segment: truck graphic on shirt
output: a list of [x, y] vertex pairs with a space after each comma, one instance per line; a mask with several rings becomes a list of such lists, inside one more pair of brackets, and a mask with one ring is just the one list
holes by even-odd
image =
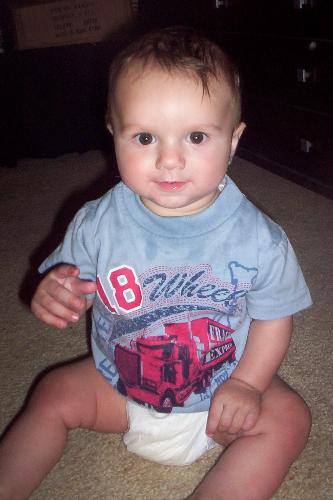
[[160, 412], [171, 412], [174, 406], [182, 406], [184, 402], [192, 393], [204, 392], [210, 384], [214, 372], [220, 369], [225, 362], [232, 363], [236, 358], [236, 347], [231, 336], [234, 330], [209, 318], [200, 318], [188, 322], [168, 324], [164, 325], [165, 335], [141, 337], [131, 341], [130, 347], [126, 347], [119, 344], [115, 346], [115, 361], [119, 375], [118, 390], [123, 394], [143, 404], [147, 403]]

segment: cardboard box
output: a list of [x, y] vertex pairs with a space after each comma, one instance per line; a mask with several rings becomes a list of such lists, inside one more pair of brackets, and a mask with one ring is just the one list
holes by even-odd
[[130, 0], [58, 0], [40, 4], [13, 8], [13, 15], [16, 32], [16, 49], [23, 49], [37, 48], [61, 45], [98, 42], [105, 39], [116, 30], [134, 18]]

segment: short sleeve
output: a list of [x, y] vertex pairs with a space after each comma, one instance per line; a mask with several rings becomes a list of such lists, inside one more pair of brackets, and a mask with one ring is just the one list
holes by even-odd
[[285, 233], [281, 230], [281, 236], [278, 241], [274, 240], [268, 245], [263, 245], [260, 250], [258, 259], [259, 263], [259, 270], [256, 281], [253, 287], [249, 292], [247, 296], [247, 306], [250, 317], [254, 319], [276, 319], [291, 315], [310, 306], [312, 302], [309, 290], [307, 286], [293, 249]]
[[40, 266], [38, 270], [42, 273], [56, 265], [61, 263], [72, 264], [80, 268], [80, 277], [83, 279], [92, 280], [96, 280], [96, 261], [97, 243], [95, 237], [94, 225], [89, 214], [89, 209], [87, 204], [78, 212], [68, 227], [63, 241], [56, 249]]

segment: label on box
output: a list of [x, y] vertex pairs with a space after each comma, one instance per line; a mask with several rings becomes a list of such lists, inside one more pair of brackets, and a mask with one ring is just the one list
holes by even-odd
[[49, 3], [22, 7], [14, 9], [13, 13], [16, 27], [17, 43], [17, 49], [23, 49], [82, 43], [96, 42], [105, 39], [124, 24], [132, 19], [131, 0], [59, 0]]

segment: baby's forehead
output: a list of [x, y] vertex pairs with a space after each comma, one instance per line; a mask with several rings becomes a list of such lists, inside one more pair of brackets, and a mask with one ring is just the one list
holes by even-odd
[[[214, 101], [214, 106], [221, 102], [232, 114], [236, 126], [240, 121], [240, 106], [227, 78], [223, 74], [215, 76], [211, 75], [207, 78], [202, 79], [199, 74], [192, 69], [187, 69], [176, 67], [165, 67], [159, 64], [147, 63], [146, 61], [136, 60], [124, 65], [118, 74], [117, 78], [109, 88], [107, 117], [112, 121], [111, 117], [120, 112], [121, 108], [128, 105], [128, 98], [130, 94], [132, 98], [136, 95], [137, 82], [141, 93], [145, 86], [141, 83], [147, 83], [147, 88], [160, 88], [162, 93], [165, 88], [164, 83], [169, 79], [184, 80], [185, 86], [189, 89], [194, 84], [197, 88], [201, 101], [210, 100]], [[180, 81], [181, 88], [185, 88]]]
[[192, 68], [186, 68], [175, 66], [165, 66], [157, 62], [150, 62], [138, 60], [135, 60], [126, 65], [118, 74], [115, 86], [120, 86], [124, 83], [142, 81], [156, 78], [156, 75], [165, 76], [165, 79], [175, 79], [179, 80], [183, 79], [187, 82], [191, 82], [202, 88], [203, 95], [207, 94], [208, 96], [212, 93], [226, 90], [227, 81], [222, 72], [215, 77], [211, 75], [205, 78], [201, 78], [200, 74]]

